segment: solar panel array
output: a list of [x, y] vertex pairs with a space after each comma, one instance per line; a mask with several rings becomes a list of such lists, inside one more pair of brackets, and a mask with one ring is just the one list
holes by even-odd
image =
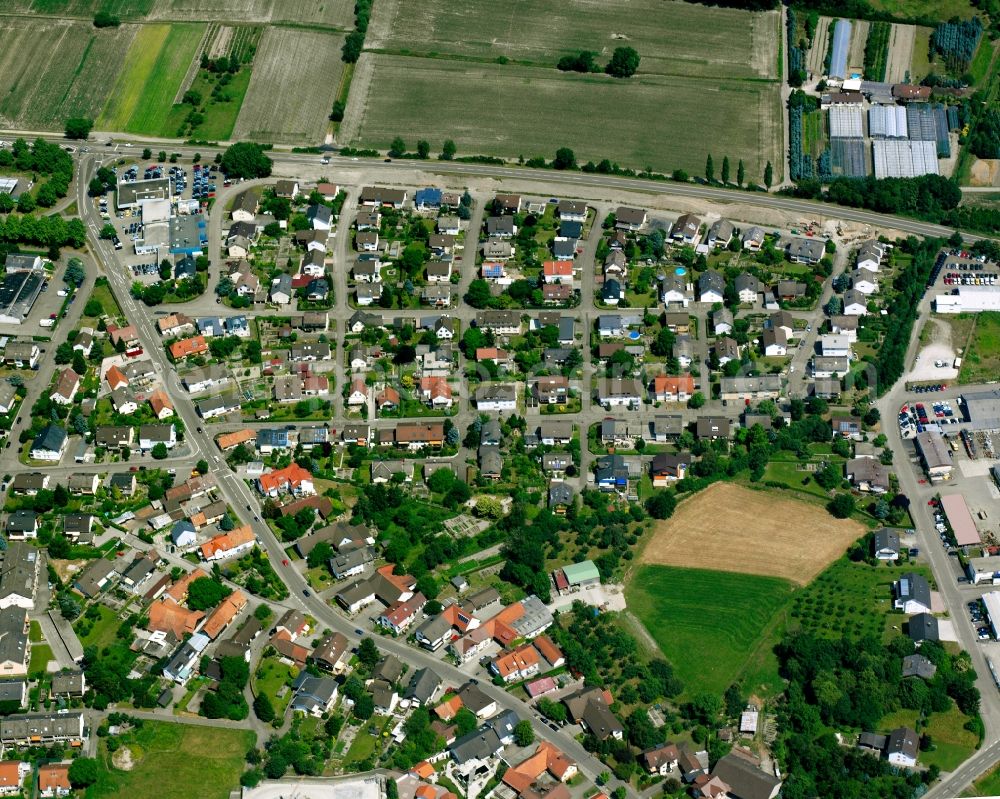
[[832, 106], [829, 111], [830, 138], [863, 138], [864, 134], [863, 125], [863, 111], [861, 105]]
[[869, 128], [870, 136], [874, 139], [908, 139], [908, 130], [906, 109], [901, 106], [890, 106], [878, 105], [870, 107], [869, 114]]
[[875, 177], [879, 179], [889, 177], [915, 177], [927, 174], [938, 174], [937, 145], [935, 141], [891, 140], [876, 140], [872, 142], [873, 150], [873, 161]]

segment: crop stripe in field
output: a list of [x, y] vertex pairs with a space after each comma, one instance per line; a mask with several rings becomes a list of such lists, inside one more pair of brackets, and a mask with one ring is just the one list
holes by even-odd
[[142, 96], [146, 83], [154, 71], [157, 59], [170, 32], [170, 24], [150, 24], [142, 26], [130, 45], [126, 55], [122, 70], [102, 113], [100, 123], [103, 128], [113, 130], [125, 130]]
[[[194, 57], [191, 60], [184, 78], [178, 87], [173, 100], [173, 105], [181, 104], [184, 95], [190, 87], [194, 81], [200, 68], [200, 55], [209, 47], [210, 41], [209, 35], [210, 31], [214, 33], [218, 32], [219, 26], [207, 25]], [[215, 27], [214, 31], [211, 30]]]
[[65, 90], [60, 98], [56, 107], [61, 108], [75, 84], [82, 71], [95, 40], [96, 36], [92, 35], [88, 41], [73, 75], [73, 79], [68, 83]]

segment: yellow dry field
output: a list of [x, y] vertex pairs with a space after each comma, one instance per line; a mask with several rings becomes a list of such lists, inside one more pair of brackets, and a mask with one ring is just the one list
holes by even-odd
[[827, 565], [842, 555], [850, 544], [866, 532], [865, 527], [856, 521], [835, 519], [823, 507], [791, 499], [769, 491], [757, 491], [728, 483], [717, 483], [680, 504], [671, 519], [658, 522], [652, 537], [642, 552], [640, 563], [665, 565], [781, 577], [799, 585], [806, 585]]

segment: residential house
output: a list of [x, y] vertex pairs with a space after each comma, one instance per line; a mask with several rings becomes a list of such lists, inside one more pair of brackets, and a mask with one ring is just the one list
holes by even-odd
[[701, 220], [692, 214], [687, 213], [680, 216], [672, 225], [669, 234], [670, 240], [674, 242], [689, 245], [693, 245], [698, 241], [701, 224]]
[[819, 263], [825, 253], [825, 247], [823, 242], [814, 238], [792, 238], [786, 246], [786, 251], [789, 259], [794, 263], [802, 263], [811, 265]]
[[894, 583], [894, 608], [900, 610], [909, 615], [932, 612], [932, 600], [930, 586], [926, 578], [919, 574], [910, 572], [903, 575]]
[[629, 406], [638, 407], [642, 402], [644, 391], [640, 380], [629, 378], [598, 378], [596, 396], [599, 403], [606, 408]]
[[855, 489], [865, 492], [880, 494], [886, 493], [890, 488], [890, 476], [889, 469], [878, 460], [873, 458], [854, 458], [847, 461], [845, 465], [845, 470], [847, 478], [852, 484]]
[[647, 216], [645, 209], [639, 209], [623, 206], [619, 206], [615, 212], [615, 225], [618, 230], [622, 230], [634, 232], [639, 230], [646, 224]]
[[900, 727], [892, 731], [889, 736], [886, 747], [886, 754], [888, 762], [893, 765], [909, 768], [915, 768], [918, 761], [920, 736], [912, 729], [905, 727]]
[[882, 528], [875, 532], [873, 539], [874, 554], [877, 560], [884, 561], [898, 561], [901, 549], [900, 537], [898, 531], [888, 528]]
[[761, 345], [763, 352], [766, 357], [784, 357], [787, 353], [788, 340], [784, 328], [779, 327], [765, 329], [762, 334]]
[[620, 740], [624, 738], [624, 727], [609, 709], [613, 701], [609, 691], [595, 687], [584, 687], [564, 697], [563, 700], [573, 721], [583, 726], [586, 731], [601, 741], [613, 738]]
[[853, 288], [848, 290], [844, 293], [843, 304], [843, 314], [849, 316], [862, 316], [867, 315], [867, 299], [865, 295]]
[[43, 428], [35, 438], [28, 453], [31, 459], [51, 462], [59, 462], [65, 450], [68, 438], [66, 430], [51, 424]]
[[701, 274], [698, 281], [699, 297], [699, 302], [711, 304], [724, 302], [725, 285], [725, 278], [717, 271], [710, 269]]
[[741, 242], [744, 250], [755, 252], [759, 251], [764, 244], [766, 236], [764, 230], [756, 225], [746, 230], [741, 237]]
[[48, 395], [51, 401], [61, 405], [71, 405], [80, 385], [80, 377], [72, 368], [66, 368], [60, 372], [54, 390]]
[[705, 242], [709, 248], [727, 248], [735, 232], [734, 226], [727, 220], [723, 219], [719, 219], [709, 227]]
[[732, 332], [734, 323], [733, 313], [727, 308], [722, 308], [712, 312], [710, 316], [713, 333], [717, 336], [722, 335], [726, 335]]
[[695, 382], [693, 376], [687, 375], [676, 377], [660, 375], [654, 378], [653, 385], [653, 391], [654, 399], [658, 402], [687, 402], [695, 392]]
[[689, 466], [692, 460], [689, 453], [670, 454], [666, 453], [659, 453], [653, 456], [650, 466], [651, 479], [654, 487], [666, 487], [677, 481], [685, 478]]

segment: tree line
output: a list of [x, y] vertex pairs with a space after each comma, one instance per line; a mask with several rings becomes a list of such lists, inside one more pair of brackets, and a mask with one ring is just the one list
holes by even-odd
[[581, 51], [574, 55], [563, 56], [557, 63], [557, 68], [561, 71], [573, 71], [583, 73], [604, 73], [617, 78], [629, 78], [637, 72], [641, 58], [633, 47], [624, 46], [615, 48], [607, 65], [603, 68], [595, 62], [596, 53], [589, 51]]

